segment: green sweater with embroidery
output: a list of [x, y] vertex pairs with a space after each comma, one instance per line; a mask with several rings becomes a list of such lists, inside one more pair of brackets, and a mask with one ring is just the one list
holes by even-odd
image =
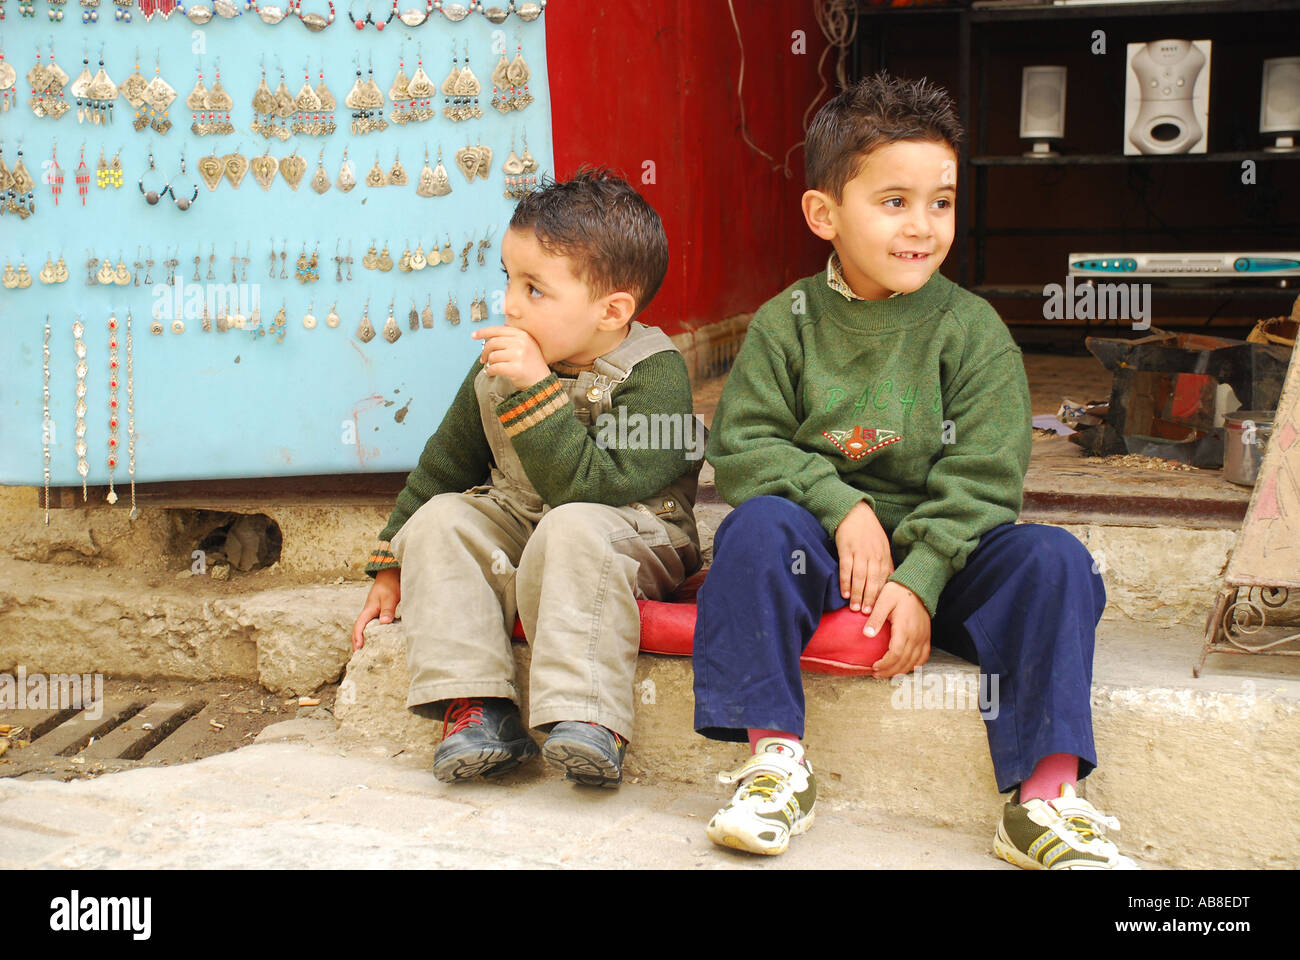
[[[597, 443], [598, 425], [584, 426], [554, 369], [545, 379], [526, 389], [511, 393], [495, 409], [532, 485], [551, 508], [567, 502], [587, 502], [621, 506], [650, 497], [693, 468], [682, 449], [631, 444]], [[364, 570], [372, 579], [378, 571], [400, 567], [391, 549], [391, 540], [415, 511], [436, 494], [461, 491], [490, 482], [491, 451], [483, 426], [474, 383], [483, 363], [475, 360], [436, 432], [430, 437], [368, 559]], [[641, 360], [609, 396], [614, 415], [623, 407], [629, 414], [674, 414], [688, 421], [693, 414], [692, 391], [683, 356], [676, 350], [664, 350]]]
[[999, 316], [987, 302], [936, 273], [919, 291], [882, 300], [848, 300], [828, 287], [824, 271], [798, 281], [757, 310], [721, 395], [707, 448], [720, 495], [733, 506], [758, 495], [782, 495], [812, 512], [831, 536], [855, 504], [865, 500], [905, 557], [889, 578], [913, 590], [933, 618], [941, 591], [990, 529], [1018, 519], [1032, 441], [1030, 400], [1022, 355]]

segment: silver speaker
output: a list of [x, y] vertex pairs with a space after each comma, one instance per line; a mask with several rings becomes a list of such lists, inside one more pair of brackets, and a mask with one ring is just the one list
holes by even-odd
[[1049, 141], [1062, 139], [1064, 135], [1067, 67], [1062, 66], [1027, 66], [1022, 71], [1022, 96], [1020, 116], [1020, 138], [1034, 141], [1032, 149], [1024, 155], [1033, 157], [1049, 157], [1058, 155], [1051, 148]]
[[1276, 137], [1274, 145], [1264, 148], [1273, 152], [1292, 151], [1297, 150], [1294, 134], [1300, 133], [1300, 57], [1267, 59], [1263, 63], [1260, 120], [1260, 133], [1291, 134]]

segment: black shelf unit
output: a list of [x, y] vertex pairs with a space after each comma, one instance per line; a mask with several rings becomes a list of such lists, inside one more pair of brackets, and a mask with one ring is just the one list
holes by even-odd
[[[1200, 38], [1207, 22], [1240, 15], [1296, 15], [1295, 28], [1279, 39], [1290, 40], [1290, 49], [1300, 55], [1300, 27], [1300, 0], [1170, 0], [1166, 2], [1069, 4], [992, 2], [958, 6], [895, 8], [859, 3], [859, 35], [851, 52], [849, 67], [855, 77], [888, 65], [894, 50], [891, 27], [910, 27], [923, 21], [929, 29], [956, 32], [957, 94], [962, 123], [968, 134], [959, 151], [958, 228], [954, 248], [957, 281], [986, 297], [1028, 298], [1035, 287], [1041, 296], [1042, 284], [987, 283], [986, 242], [993, 237], [1080, 237], [1123, 234], [1138, 237], [1170, 236], [1171, 227], [1088, 226], [1064, 227], [990, 227], [988, 206], [989, 178], [1005, 168], [1044, 168], [1067, 172], [1075, 168], [1106, 168], [1146, 172], [1152, 176], [1187, 165], [1239, 164], [1247, 160], [1289, 171], [1286, 176], [1300, 185], [1300, 153], [1278, 153], [1261, 150], [1226, 149], [1200, 154], [1149, 156], [1090, 152], [1038, 158], [989, 151], [991, 104], [988, 71], [1000, 26], [1012, 31], [1032, 29], [1043, 40], [1044, 52], [1030, 62], [1055, 62], [1050, 27], [1086, 19], [1089, 30], [1097, 28], [1122, 36], [1127, 25], [1148, 21], [1150, 37], [1182, 35], [1189, 17], [1200, 18], [1190, 30]], [[1300, 284], [1236, 285], [1161, 286], [1159, 295], [1183, 299], [1255, 296], [1271, 303], [1295, 297]], [[1258, 223], [1177, 228], [1177, 233], [1191, 235], [1273, 237], [1273, 246], [1300, 246], [1300, 222]], [[1255, 102], [1241, 106], [1243, 115], [1258, 117], [1258, 73], [1254, 74]], [[1080, 74], [1070, 67], [1071, 98], [1083, 95]], [[1115, 39], [1116, 48], [1123, 57], [1123, 42]], [[1019, 89], [1014, 108], [1018, 114]]]

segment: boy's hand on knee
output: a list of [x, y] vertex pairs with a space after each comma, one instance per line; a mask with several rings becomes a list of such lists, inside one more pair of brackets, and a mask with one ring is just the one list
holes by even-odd
[[545, 379], [551, 372], [536, 340], [524, 330], [508, 326], [494, 326], [475, 330], [471, 337], [485, 341], [480, 358], [489, 376], [506, 376], [517, 390], [525, 390]]
[[850, 608], [856, 611], [865, 607], [865, 612], [871, 613], [871, 603], [894, 570], [888, 537], [871, 507], [864, 501], [859, 501], [836, 529], [835, 538], [839, 561], [841, 596], [849, 600]]
[[875, 607], [864, 628], [864, 635], [874, 636], [888, 619], [891, 630], [889, 649], [882, 658], [872, 665], [873, 675], [882, 678], [909, 673], [929, 659], [931, 648], [931, 619], [923, 603], [910, 589], [894, 581], [885, 582], [876, 600]]
[[377, 617], [384, 624], [393, 622], [396, 607], [400, 601], [400, 568], [381, 570], [376, 574], [373, 585], [367, 596], [363, 610], [354, 625], [352, 643], [354, 651], [362, 649], [364, 643], [364, 628]]

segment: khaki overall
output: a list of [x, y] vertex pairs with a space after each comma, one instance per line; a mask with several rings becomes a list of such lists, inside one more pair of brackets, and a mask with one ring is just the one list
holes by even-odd
[[[401, 568], [401, 607], [410, 679], [407, 705], [424, 716], [441, 716], [429, 703], [463, 697], [504, 697], [519, 703], [510, 637], [517, 612], [532, 647], [528, 723], [537, 729], [565, 720], [596, 722], [630, 739], [634, 713], [634, 674], [641, 630], [636, 598], [663, 599], [700, 566], [700, 550], [693, 511], [700, 460], [689, 463], [680, 479], [644, 502], [616, 507], [592, 503], [544, 504], [529, 479], [497, 415], [497, 405], [516, 390], [507, 378], [479, 373], [474, 385], [493, 460], [490, 484], [431, 498], [410, 517], [391, 541]], [[663, 331], [633, 321], [625, 341], [575, 378], [562, 378], [580, 421], [589, 426], [611, 408], [610, 392], [644, 358], [675, 347]]]

